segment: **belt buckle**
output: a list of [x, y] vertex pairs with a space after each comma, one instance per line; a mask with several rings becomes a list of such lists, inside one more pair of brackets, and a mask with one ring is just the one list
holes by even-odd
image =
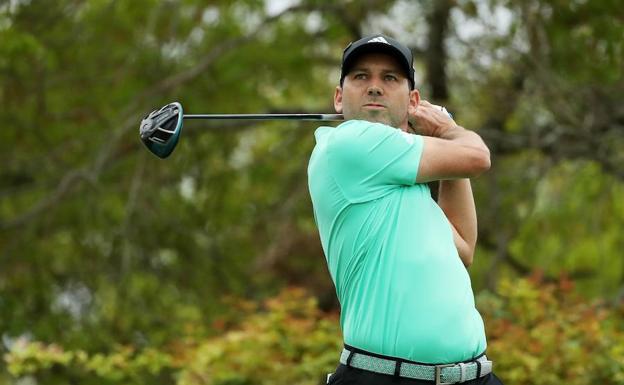
[[435, 385], [447, 385], [454, 384], [454, 382], [442, 382], [441, 379], [441, 373], [443, 368], [456, 366], [454, 365], [456, 364], [444, 364], [440, 365], [435, 365]]

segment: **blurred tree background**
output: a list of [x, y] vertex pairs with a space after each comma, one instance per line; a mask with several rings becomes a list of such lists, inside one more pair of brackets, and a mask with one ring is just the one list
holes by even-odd
[[162, 0], [13, 0], [0, 2], [0, 356], [0, 383], [21, 384], [317, 384], [335, 367], [340, 344], [335, 293], [325, 265], [307, 191], [306, 164], [314, 143], [314, 122], [186, 122], [180, 145], [166, 162], [148, 153], [138, 139], [139, 121], [149, 111], [176, 99], [191, 113], [331, 112], [342, 50], [347, 43], [369, 33], [384, 32], [408, 44], [415, 53], [417, 82], [424, 98], [448, 106], [460, 124], [480, 132], [492, 150], [493, 169], [473, 182], [479, 214], [479, 247], [470, 271], [499, 375], [509, 384], [624, 383], [624, 94], [624, 10], [616, 0], [422, 0], [418, 1], [240, 0], [232, 1]]

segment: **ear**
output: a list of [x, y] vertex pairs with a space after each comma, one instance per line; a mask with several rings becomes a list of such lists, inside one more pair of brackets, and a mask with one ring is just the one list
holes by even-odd
[[409, 95], [408, 114], [408, 127], [406, 132], [417, 133], [416, 131], [417, 123], [415, 119], [415, 114], [420, 102], [420, 98], [419, 91], [416, 89], [410, 91]]
[[410, 91], [409, 100], [409, 104], [410, 108], [416, 109], [419, 105], [420, 101], [420, 98], [419, 91], [416, 89]]
[[342, 105], [342, 88], [339, 86], [337, 86], [335, 91], [334, 100], [334, 106], [335, 110], [338, 114], [343, 112]]

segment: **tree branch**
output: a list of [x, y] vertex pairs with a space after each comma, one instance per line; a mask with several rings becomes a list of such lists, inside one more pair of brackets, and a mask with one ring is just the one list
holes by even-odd
[[133, 98], [126, 108], [120, 112], [116, 121], [123, 121], [112, 129], [113, 133], [112, 138], [98, 152], [90, 166], [79, 167], [66, 173], [61, 179], [54, 191], [36, 203], [26, 212], [10, 220], [0, 222], [0, 229], [4, 230], [23, 226], [65, 198], [74, 188], [79, 181], [86, 180], [95, 184], [101, 172], [113, 157], [113, 149], [117, 147], [120, 140], [131, 128], [136, 128], [140, 118], [143, 114], [137, 111], [139, 106], [152, 95], [165, 93], [176, 87], [193, 80], [202, 73], [223, 54], [257, 38], [259, 31], [286, 14], [298, 11], [300, 7], [293, 6], [275, 15], [268, 17], [260, 23], [258, 27], [246, 35], [229, 39], [214, 47], [192, 68], [173, 75], [167, 78]]

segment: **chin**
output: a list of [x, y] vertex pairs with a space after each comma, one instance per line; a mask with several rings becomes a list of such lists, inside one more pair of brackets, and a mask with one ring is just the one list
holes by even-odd
[[374, 119], [376, 120], [371, 120], [376, 123], [381, 123], [387, 125], [391, 125], [387, 120], [383, 119]]
[[368, 121], [374, 123], [381, 123], [387, 125], [392, 125], [390, 121], [386, 117], [382, 116], [372, 116], [368, 114], [365, 114], [354, 118], [356, 119]]
[[390, 126], [394, 127], [392, 123], [387, 119], [385, 119], [382, 117], [372, 117], [368, 119], [365, 120], [369, 120], [368, 121], [376, 123], [381, 123]]

